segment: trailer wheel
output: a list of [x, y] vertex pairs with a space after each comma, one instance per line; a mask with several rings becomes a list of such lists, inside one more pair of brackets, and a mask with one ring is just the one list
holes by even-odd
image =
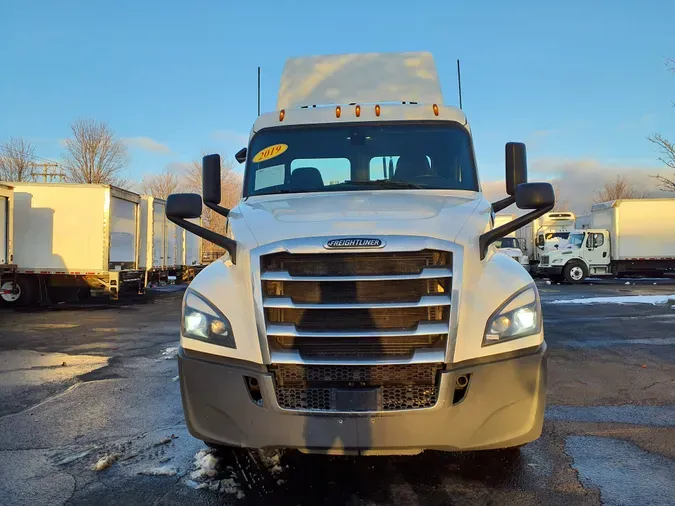
[[588, 275], [588, 271], [586, 266], [581, 262], [575, 261], [571, 261], [566, 264], [563, 270], [563, 274], [566, 281], [573, 284], [578, 284], [583, 282]]
[[0, 286], [0, 296], [4, 304], [8, 306], [30, 305], [35, 300], [36, 292], [36, 284], [32, 278], [19, 276], [16, 281], [16, 288], [14, 285], [14, 281], [7, 281]]

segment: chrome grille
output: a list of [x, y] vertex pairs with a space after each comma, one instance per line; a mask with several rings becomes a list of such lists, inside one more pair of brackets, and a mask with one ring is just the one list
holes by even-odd
[[542, 266], [545, 266], [549, 264], [549, 255], [542, 255], [540, 258], [540, 262]]
[[364, 358], [412, 356], [416, 350], [445, 350], [448, 336], [452, 282], [452, 256], [451, 252], [428, 249], [414, 252], [364, 252], [305, 254], [278, 253], [262, 256], [261, 261], [262, 292], [268, 343], [271, 351], [296, 350], [301, 357], [326, 359], [352, 357]]

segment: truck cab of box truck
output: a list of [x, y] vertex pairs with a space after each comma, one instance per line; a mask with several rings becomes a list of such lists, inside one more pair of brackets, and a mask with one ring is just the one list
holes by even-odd
[[[235, 157], [246, 164], [242, 200], [231, 210], [220, 206], [220, 161], [217, 154], [203, 159], [203, 194], [173, 194], [167, 200], [167, 218], [228, 251], [199, 274], [185, 292], [180, 333], [179, 370], [183, 406], [190, 433], [208, 444], [250, 448], [283, 447], [309, 452], [349, 454], [415, 454], [425, 449], [466, 450], [517, 447], [538, 438], [542, 430], [546, 383], [546, 352], [538, 290], [526, 271], [494, 247], [494, 242], [550, 210], [554, 203], [553, 189], [549, 183], [526, 183], [525, 145], [517, 143], [506, 144], [506, 180], [508, 197], [492, 204], [481, 193], [469, 124], [462, 110], [443, 105], [434, 62], [428, 52], [301, 57], [289, 60], [284, 69], [276, 111], [260, 115], [253, 126], [248, 146]], [[229, 219], [225, 235], [186, 221], [202, 215], [202, 203]], [[493, 227], [493, 213], [514, 204], [531, 212], [499, 227]]]
[[591, 273], [595, 276], [608, 275], [612, 274], [610, 267], [611, 260], [610, 241], [609, 231], [601, 229], [574, 230], [570, 233], [567, 243], [563, 248], [548, 252], [541, 256], [540, 271], [555, 280], [565, 280], [570, 283], [582, 283]]

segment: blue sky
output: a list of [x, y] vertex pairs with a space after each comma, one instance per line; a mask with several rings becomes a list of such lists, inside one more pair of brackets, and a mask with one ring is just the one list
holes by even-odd
[[327, 53], [425, 50], [434, 53], [447, 103], [457, 104], [455, 59], [461, 58], [464, 107], [472, 126], [483, 181], [503, 178], [503, 144], [511, 139], [528, 142], [530, 166], [543, 172], [580, 160], [595, 170], [613, 171], [616, 166], [654, 170], [660, 166], [655, 149], [644, 137], [657, 130], [675, 139], [675, 74], [667, 71], [663, 58], [675, 55], [675, 38], [672, 32], [675, 4], [672, 0], [632, 2], [573, 0], [563, 2], [519, 1], [432, 2], [362, 1], [319, 2], [261, 0], [254, 2], [211, 1], [36, 1], [6, 1], [0, 10], [0, 143], [15, 135], [34, 141], [37, 156], [58, 160], [62, 151], [59, 140], [69, 136], [69, 124], [75, 117], [91, 117], [107, 121], [119, 137], [130, 138], [131, 164], [127, 174], [133, 178], [199, 157], [202, 150], [233, 154], [243, 145], [256, 114], [256, 67], [263, 67], [262, 111], [273, 110], [284, 60], [290, 56]]

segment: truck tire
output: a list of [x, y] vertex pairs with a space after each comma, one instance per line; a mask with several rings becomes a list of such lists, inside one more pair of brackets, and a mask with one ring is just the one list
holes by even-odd
[[[3, 293], [0, 295], [3, 305], [10, 307], [23, 306], [31, 305], [36, 299], [37, 291], [37, 283], [33, 278], [22, 276], [18, 276], [16, 282], [17, 288], [16, 293], [10, 294]], [[0, 288], [4, 291], [14, 289], [14, 281], [8, 281], [3, 283]]]
[[563, 270], [563, 274], [566, 281], [572, 284], [577, 284], [581, 283], [585, 280], [588, 275], [588, 270], [585, 264], [581, 262], [577, 261], [569, 261], [565, 266]]

